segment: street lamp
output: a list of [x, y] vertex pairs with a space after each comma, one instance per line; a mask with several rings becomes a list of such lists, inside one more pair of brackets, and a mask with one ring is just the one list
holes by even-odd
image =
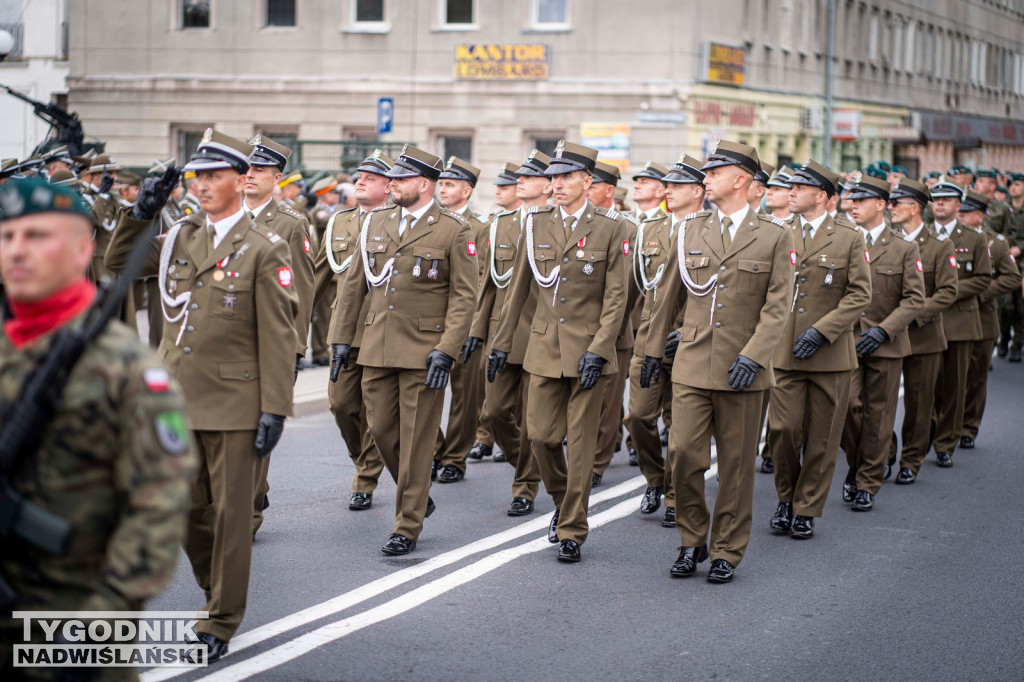
[[2, 62], [12, 51], [14, 47], [14, 38], [12, 34], [6, 30], [0, 29], [0, 62]]

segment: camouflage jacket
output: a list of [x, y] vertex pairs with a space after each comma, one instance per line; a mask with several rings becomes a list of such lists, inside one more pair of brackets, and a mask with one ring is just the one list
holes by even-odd
[[[8, 480], [28, 500], [69, 521], [75, 527], [66, 556], [52, 556], [13, 536], [0, 542], [0, 572], [19, 595], [14, 610], [141, 610], [144, 601], [160, 593], [173, 577], [179, 548], [184, 536], [190, 483], [197, 466], [196, 450], [186, 422], [181, 391], [134, 332], [114, 320], [86, 351], [72, 372], [63, 395], [63, 405], [46, 428], [38, 452], [25, 458]], [[16, 397], [26, 376], [50, 346], [50, 335], [17, 350], [0, 328], [0, 416]]]

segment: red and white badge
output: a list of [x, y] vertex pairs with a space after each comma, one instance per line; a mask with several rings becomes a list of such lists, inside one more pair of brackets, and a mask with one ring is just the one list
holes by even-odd
[[916, 268], [918, 272], [923, 272], [923, 265], [921, 260], [917, 258], [916, 264]]
[[623, 255], [624, 255], [628, 256], [630, 252], [629, 241], [627, 240], [623, 240], [622, 245]]
[[790, 261], [791, 265], [795, 267], [797, 264], [797, 255], [795, 251], [796, 250], [791, 250], [790, 253]]
[[310, 242], [308, 238], [303, 238], [303, 245], [304, 249], [307, 254], [311, 253], [311, 246]]
[[163, 393], [169, 391], [169, 384], [170, 380], [168, 371], [163, 368], [146, 368], [143, 374], [143, 381], [148, 391], [155, 393]]
[[221, 269], [223, 269], [227, 265], [230, 260], [231, 255], [229, 255], [217, 263], [217, 267]]
[[865, 261], [869, 264], [871, 263], [869, 254], [868, 250], [865, 249], [864, 253], [865, 259]]
[[477, 256], [477, 251], [476, 246], [474, 241], [468, 241], [466, 244], [467, 255], [472, 256]]
[[950, 256], [949, 259], [950, 266], [953, 268], [957, 268], [958, 267], [957, 262], [955, 256]]
[[279, 284], [283, 287], [287, 287], [291, 286], [293, 278], [291, 267], [280, 267], [278, 270], [278, 278]]

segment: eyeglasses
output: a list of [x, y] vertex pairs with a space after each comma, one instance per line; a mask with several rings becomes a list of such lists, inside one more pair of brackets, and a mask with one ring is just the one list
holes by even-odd
[[902, 201], [899, 199], [890, 199], [888, 203], [890, 207], [895, 207], [902, 204], [905, 205], [909, 205], [913, 200]]

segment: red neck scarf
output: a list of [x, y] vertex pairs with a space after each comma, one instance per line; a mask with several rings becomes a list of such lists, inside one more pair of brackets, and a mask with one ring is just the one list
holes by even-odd
[[41, 301], [30, 303], [19, 303], [12, 300], [8, 301], [13, 317], [4, 321], [4, 331], [14, 344], [15, 348], [20, 349], [36, 339], [58, 328], [84, 311], [95, 300], [96, 288], [92, 282], [82, 279], [64, 289]]

